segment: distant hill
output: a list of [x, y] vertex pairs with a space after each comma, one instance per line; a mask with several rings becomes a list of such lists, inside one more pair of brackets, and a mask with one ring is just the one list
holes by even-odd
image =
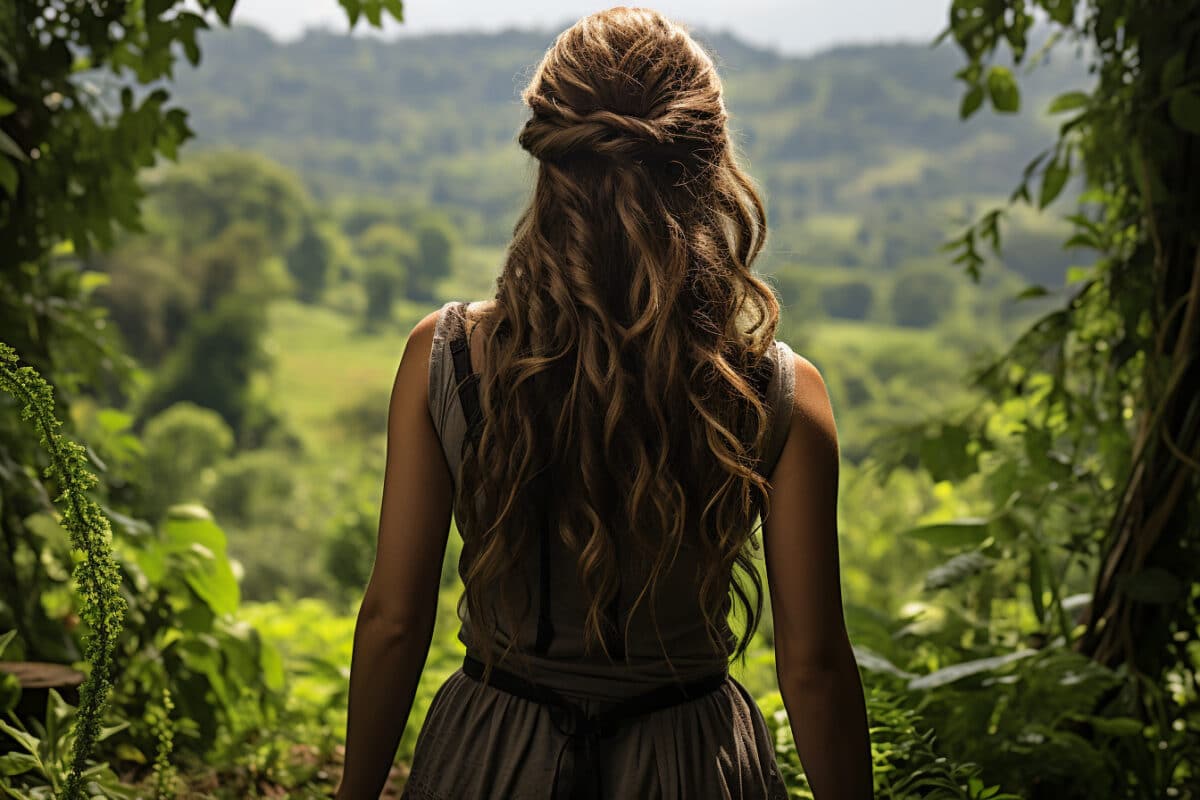
[[[518, 94], [553, 36], [548, 32], [437, 35], [389, 41], [316, 32], [283, 44], [254, 28], [238, 27], [207, 34], [201, 68], [179, 72], [176, 90], [204, 147], [234, 145], [264, 152], [299, 171], [318, 193], [359, 192], [401, 194], [478, 213], [483, 239], [502, 239], [526, 190], [523, 169], [528, 160], [514, 140], [525, 113]], [[1053, 93], [1083, 83], [1083, 70], [1070, 63], [1044, 65], [1025, 78], [1022, 114], [1003, 117], [987, 112], [966, 124], [958, 123], [959, 86], [953, 78], [962, 58], [951, 46], [892, 45], [843, 47], [805, 58], [786, 57], [747, 44], [727, 34], [698, 35], [715, 54], [726, 85], [727, 101], [750, 168], [769, 193], [775, 224], [798, 223], [810, 215], [863, 208], [895, 197], [908, 202], [941, 200], [953, 195], [1005, 193], [1026, 160], [1051, 141], [1051, 128], [1035, 114]]]

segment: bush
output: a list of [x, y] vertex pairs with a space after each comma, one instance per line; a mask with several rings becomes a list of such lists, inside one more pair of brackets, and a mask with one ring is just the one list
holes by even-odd
[[217, 478], [212, 469], [233, 450], [234, 438], [232, 430], [218, 412], [185, 401], [174, 404], [147, 422], [143, 434], [145, 453], [145, 515], [156, 520], [174, 503], [199, 501], [208, 493]]
[[932, 327], [942, 320], [957, 302], [958, 286], [956, 279], [942, 270], [922, 269], [909, 271], [897, 276], [890, 299], [891, 314], [895, 323], [906, 327], [925, 328]]
[[820, 291], [821, 304], [829, 316], [842, 319], [863, 320], [870, 316], [874, 300], [874, 291], [871, 285], [863, 281], [848, 281], [824, 286]]

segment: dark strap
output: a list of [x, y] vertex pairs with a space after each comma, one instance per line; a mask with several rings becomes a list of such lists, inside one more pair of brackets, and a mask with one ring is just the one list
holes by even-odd
[[[468, 334], [466, 324], [466, 303], [459, 302], [452, 305], [453, 323], [450, 333], [449, 342], [454, 367], [456, 389], [467, 423], [467, 430], [463, 442], [464, 450], [468, 443], [477, 441], [483, 422], [478, 386], [478, 376], [471, 367]], [[545, 655], [555, 634], [550, 616], [551, 600], [550, 594], [549, 520], [542, 514], [539, 535], [539, 587], [537, 629], [534, 650], [536, 654]], [[540, 477], [538, 483], [542, 497], [551, 497], [552, 483], [545, 477]]]
[[477, 438], [482, 421], [482, 414], [478, 391], [478, 376], [472, 369], [470, 363], [469, 344], [466, 333], [465, 303], [458, 303], [454, 309], [456, 317], [449, 341], [456, 378], [456, 388], [467, 422], [467, 434], [463, 443]]
[[558, 756], [551, 794], [552, 800], [599, 800], [604, 797], [599, 760], [600, 741], [613, 735], [623, 723], [642, 716], [700, 698], [717, 690], [726, 682], [729, 673], [720, 671], [688, 683], [668, 683], [618, 703], [596, 714], [591, 714], [553, 689], [531, 681], [494, 665], [485, 683], [483, 679], [485, 664], [467, 653], [462, 669], [467, 676], [512, 695], [547, 706], [554, 727], [567, 738]]

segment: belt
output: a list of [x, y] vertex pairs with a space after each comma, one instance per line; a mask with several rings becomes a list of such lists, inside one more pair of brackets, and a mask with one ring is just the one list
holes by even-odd
[[[580, 706], [549, 687], [528, 680], [509, 671], [493, 666], [487, 684], [510, 694], [547, 706], [556, 729], [567, 738], [557, 758], [551, 796], [555, 800], [603, 800], [599, 754], [601, 740], [613, 735], [623, 723], [634, 718], [700, 698], [718, 689], [725, 683], [728, 673], [724, 671], [714, 673], [692, 682], [665, 684], [623, 701], [597, 714], [589, 714]], [[483, 684], [484, 664], [469, 654], [464, 658], [463, 673]]]

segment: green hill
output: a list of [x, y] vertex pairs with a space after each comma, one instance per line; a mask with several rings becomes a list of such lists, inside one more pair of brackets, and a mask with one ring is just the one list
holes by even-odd
[[[284, 44], [251, 27], [207, 34], [201, 67], [178, 74], [176, 96], [188, 110], [201, 147], [235, 146], [260, 151], [298, 171], [321, 198], [346, 193], [382, 195], [433, 204], [453, 211], [469, 241], [502, 244], [528, 191], [529, 160], [514, 140], [526, 112], [518, 95], [553, 35], [549, 32], [435, 35], [388, 41], [315, 32]], [[895, 262], [907, 255], [927, 255], [945, 230], [949, 214], [971, 211], [969, 201], [1008, 194], [1025, 160], [1051, 141], [1051, 124], [1040, 115], [1050, 95], [1085, 81], [1084, 71], [1068, 58], [1044, 64], [1022, 80], [1025, 94], [1020, 115], [982, 115], [966, 124], [958, 123], [959, 87], [953, 77], [961, 59], [949, 46], [903, 45], [842, 47], [800, 59], [753, 47], [725, 34], [699, 35], [715, 56], [724, 79], [733, 128], [752, 172], [765, 189], [776, 238], [772, 252], [811, 248], [855, 251], [848, 262]], [[802, 223], [834, 213], [868, 214], [891, 204], [910, 209], [920, 203], [926, 219], [915, 241], [884, 243], [881, 231], [852, 229], [863, 241], [813, 235]]]

